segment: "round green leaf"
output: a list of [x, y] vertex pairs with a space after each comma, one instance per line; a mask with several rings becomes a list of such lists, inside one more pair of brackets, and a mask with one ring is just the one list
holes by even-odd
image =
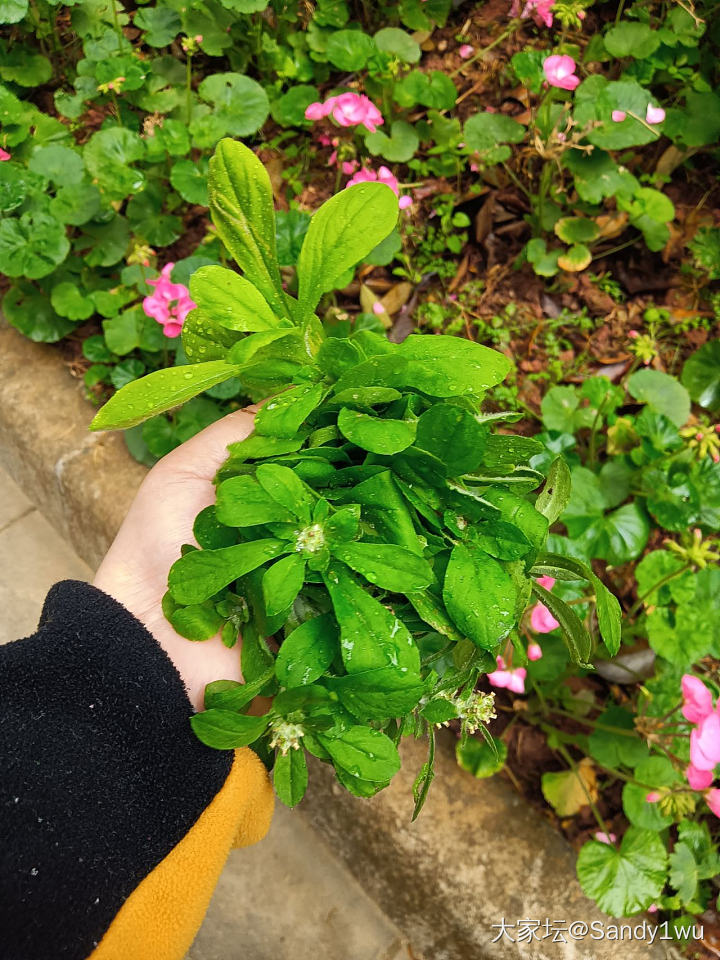
[[311, 123], [305, 119], [305, 111], [308, 106], [319, 99], [319, 91], [315, 86], [302, 84], [294, 86], [272, 103], [271, 114], [274, 120], [283, 126], [300, 126]]
[[173, 187], [183, 199], [190, 203], [208, 206], [207, 179], [208, 162], [206, 158], [200, 158], [197, 163], [189, 159], [180, 160], [173, 164], [170, 173], [170, 180]]
[[360, 30], [338, 30], [331, 35], [326, 46], [325, 53], [329, 61], [340, 70], [351, 72], [358, 71], [365, 67], [369, 58], [376, 49], [375, 44], [372, 39]]
[[419, 138], [413, 127], [404, 121], [394, 121], [391, 126], [391, 133], [389, 137], [382, 129], [366, 135], [365, 143], [372, 155], [380, 155], [391, 162], [407, 162], [412, 158], [419, 145]]
[[624, 837], [619, 849], [613, 845], [593, 840], [583, 846], [578, 857], [577, 870], [579, 881], [585, 894], [593, 898], [604, 912], [615, 917], [629, 916], [644, 910], [659, 898], [666, 880], [667, 868], [667, 852], [663, 842], [656, 832], [630, 827]]
[[[27, 48], [19, 46], [3, 52], [2, 60], [0, 60], [0, 77], [4, 80], [12, 82], [25, 87], [36, 87], [46, 83], [52, 77], [52, 65], [47, 57], [32, 52]], [[2, 20], [2, 4], [0, 4], [0, 23]]]
[[25, 213], [18, 219], [6, 219], [0, 222], [0, 271], [10, 277], [18, 277], [22, 276], [35, 279], [43, 277], [51, 273], [56, 266], [65, 260], [70, 248], [64, 225], [46, 213]]
[[600, 231], [598, 225], [592, 220], [582, 217], [564, 217], [557, 221], [554, 227], [554, 231], [559, 238], [565, 242], [571, 244], [588, 243], [598, 238]]
[[21, 283], [9, 289], [2, 302], [3, 312], [8, 322], [25, 336], [36, 342], [55, 342], [63, 338], [74, 326], [73, 322], [59, 317], [52, 308], [50, 301], [32, 285], [23, 281]]
[[16, 23], [23, 19], [28, 10], [28, 0], [0, 0], [0, 23], [5, 24], [9, 24]]
[[52, 144], [36, 149], [30, 159], [28, 166], [32, 171], [45, 177], [57, 186], [63, 186], [77, 185], [83, 179], [84, 167], [81, 155], [70, 148], [57, 144]]
[[51, 298], [51, 303], [58, 315], [74, 321], [88, 319], [95, 311], [95, 307], [90, 298], [82, 293], [75, 283], [64, 281], [53, 287]]
[[343, 436], [361, 448], [377, 454], [390, 455], [401, 452], [412, 444], [415, 438], [415, 423], [401, 420], [382, 419], [343, 407], [338, 417], [337, 425]]
[[588, 267], [592, 260], [592, 255], [590, 250], [585, 244], [577, 243], [570, 247], [566, 252], [559, 255], [557, 262], [559, 267], [564, 270], [570, 272], [580, 272]]
[[133, 25], [145, 32], [144, 40], [150, 47], [162, 47], [167, 45], [180, 33], [182, 26], [180, 16], [176, 11], [167, 6], [160, 6], [156, 7], [142, 7], [137, 11], [133, 20]]
[[687, 422], [691, 408], [690, 397], [687, 389], [673, 377], [663, 372], [652, 369], [639, 369], [628, 379], [627, 388], [630, 394], [636, 399], [647, 404], [666, 417], [679, 428]]
[[712, 340], [704, 345], [687, 359], [683, 368], [682, 375], [682, 381], [693, 400], [702, 406], [714, 412], [720, 409], [720, 340]]
[[237, 73], [228, 72], [211, 75], [200, 84], [198, 91], [201, 98], [215, 105], [215, 118], [222, 123], [226, 132], [236, 137], [245, 137], [257, 132], [263, 125], [269, 113], [269, 100], [263, 87], [250, 77]]
[[483, 151], [492, 149], [500, 143], [516, 143], [522, 141], [526, 132], [525, 128], [515, 120], [502, 114], [488, 113], [479, 113], [470, 117], [466, 122], [464, 128], [464, 135], [467, 147], [471, 150]]
[[421, 54], [420, 46], [412, 36], [401, 29], [393, 27], [387, 27], [378, 31], [373, 38], [378, 49], [395, 57], [399, 60], [406, 63], [416, 63], [420, 60]]
[[637, 59], [644, 59], [652, 55], [657, 49], [661, 42], [659, 33], [651, 29], [647, 24], [626, 21], [620, 23], [608, 30], [603, 39], [606, 50], [614, 57], [633, 57]]
[[460, 740], [456, 746], [456, 755], [458, 763], [462, 768], [477, 778], [488, 778], [501, 770], [504, 766], [508, 751], [505, 742], [493, 737], [491, 746], [485, 739], [469, 738], [464, 743]]

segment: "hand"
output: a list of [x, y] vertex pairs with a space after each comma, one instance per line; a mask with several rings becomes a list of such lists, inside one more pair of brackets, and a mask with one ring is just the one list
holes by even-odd
[[144, 624], [170, 657], [183, 679], [191, 701], [196, 709], [202, 709], [204, 686], [215, 679], [241, 679], [239, 648], [226, 648], [218, 636], [204, 642], [193, 642], [179, 636], [165, 619], [161, 607], [162, 598], [166, 591], [169, 567], [179, 557], [182, 544], [195, 542], [192, 533], [195, 517], [202, 509], [215, 501], [214, 475], [228, 456], [227, 445], [242, 440], [252, 432], [254, 421], [254, 408], [229, 414], [171, 452], [154, 466], [142, 484], [119, 532], [96, 573], [94, 585], [117, 600]]

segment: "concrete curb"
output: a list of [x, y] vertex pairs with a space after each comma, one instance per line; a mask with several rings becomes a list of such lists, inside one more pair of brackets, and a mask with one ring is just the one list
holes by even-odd
[[[584, 897], [575, 878], [574, 854], [564, 840], [501, 779], [476, 781], [456, 766], [449, 737], [442, 737], [437, 754], [437, 775], [420, 820], [411, 825], [413, 780], [425, 759], [423, 743], [405, 743], [402, 769], [389, 788], [371, 800], [356, 800], [340, 789], [327, 765], [313, 763], [310, 790], [298, 811], [318, 830], [363, 886], [427, 960], [609, 960], [617, 955], [615, 942], [605, 939], [553, 940], [553, 930], [576, 921], [618, 923], [607, 919]], [[0, 327], [0, 461], [28, 496], [91, 566], [98, 566], [147, 470], [132, 460], [120, 435], [87, 433], [93, 410], [84, 398], [81, 384], [72, 378], [58, 353], [43, 345], [31, 343], [9, 327]], [[508, 925], [526, 921], [549, 921], [551, 933], [542, 940], [523, 941], [517, 927], [493, 943], [503, 917]], [[657, 944], [626, 939], [622, 940], [622, 960], [660, 960], [664, 953]], [[628, 921], [633, 928], [643, 920]]]

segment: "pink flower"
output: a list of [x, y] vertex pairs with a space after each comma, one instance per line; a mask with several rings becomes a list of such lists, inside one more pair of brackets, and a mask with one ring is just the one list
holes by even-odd
[[469, 44], [463, 44], [458, 51], [460, 58], [467, 59], [473, 55], [474, 51], [474, 47]]
[[580, 79], [575, 74], [576, 64], [573, 58], [567, 55], [551, 55], [544, 60], [543, 65], [543, 70], [546, 78], [549, 84], [558, 88], [570, 91], [574, 90], [580, 83]]
[[366, 95], [348, 92], [343, 94], [329, 98], [322, 103], [318, 102], [311, 103], [306, 109], [305, 114], [306, 119], [314, 121], [330, 115], [341, 126], [345, 127], [363, 125], [371, 132], [375, 132], [378, 126], [384, 123], [382, 115], [376, 106]]
[[357, 160], [351, 160], [342, 162], [341, 167], [343, 173], [349, 176], [354, 173], [357, 169], [359, 165]]
[[[324, 133], [318, 133], [315, 138], [320, 146], [326, 147], [331, 145], [332, 142], [330, 137]], [[314, 106], [321, 106], [319, 103]]]
[[655, 107], [650, 104], [648, 104], [646, 112], [646, 122], [650, 124], [657, 124], [662, 123], [665, 119], [665, 110], [661, 107]]
[[714, 815], [720, 818], [720, 789], [715, 788], [709, 791], [705, 798], [709, 808]]
[[546, 575], [542, 577], [536, 579], [536, 581], [540, 586], [549, 591], [552, 590], [556, 581], [555, 578]]
[[645, 800], [649, 803], [657, 803], [661, 798], [661, 794], [656, 791], [651, 791], [645, 796]]
[[690, 760], [693, 767], [701, 771], [713, 771], [715, 767], [720, 761], [720, 716], [715, 712], [703, 718], [691, 733], [690, 744]]
[[640, 336], [639, 331], [635, 329], [632, 329], [628, 331], [628, 337], [632, 339], [636, 339]]
[[686, 770], [686, 776], [689, 786], [696, 791], [701, 791], [710, 787], [714, 779], [712, 771], [700, 770], [690, 764]]
[[333, 150], [333, 151], [328, 158], [328, 164], [331, 166], [335, 166], [337, 161], [337, 150]]
[[384, 183], [392, 189], [395, 194], [399, 197], [399, 209], [405, 209], [412, 204], [412, 198], [406, 195], [399, 196], [399, 185], [397, 179], [391, 171], [384, 165], [379, 168], [377, 172], [367, 167], [361, 167], [347, 183], [346, 188], [359, 183], [368, 182], [379, 182]]
[[683, 697], [682, 713], [685, 718], [692, 723], [698, 723], [713, 712], [713, 705], [711, 692], [700, 679], [689, 674], [684, 674], [681, 680], [681, 686]]
[[180, 334], [186, 315], [197, 306], [190, 297], [188, 289], [182, 284], [173, 283], [170, 278], [174, 263], [170, 262], [164, 266], [159, 277], [148, 281], [148, 285], [154, 287], [154, 292], [143, 300], [143, 309], [145, 313], [163, 325], [165, 335], [173, 339]]
[[374, 301], [372, 309], [374, 314], [379, 316], [385, 312], [385, 308], [380, 301]]
[[611, 832], [607, 833], [603, 831], [597, 831], [594, 835], [595, 839], [601, 843], [610, 844], [614, 844], [617, 840], [617, 835]]
[[654, 903], [647, 908], [647, 912], [650, 913], [656, 913], [658, 910], [658, 905]]
[[[526, 0], [523, 10], [520, 16], [523, 20], [531, 16], [537, 25], [544, 25], [549, 28], [553, 25], [553, 19], [552, 8], [554, 4], [554, 0]], [[520, 0], [514, 0], [510, 12], [510, 17], [517, 17], [520, 9]]]
[[528, 644], [527, 655], [529, 660], [534, 662], [542, 658], [543, 654], [542, 648], [539, 644], [535, 643]]
[[486, 675], [490, 685], [500, 688], [506, 688], [516, 693], [521, 694], [525, 692], [525, 680], [527, 673], [525, 668], [508, 669], [502, 657], [499, 656], [496, 658], [498, 669]]
[[0, 150], [0, 162], [10, 160], [11, 156], [11, 154], [3, 149], [1, 147]]
[[538, 603], [532, 608], [530, 620], [532, 629], [538, 633], [548, 633], [556, 629], [559, 625], [559, 623], [543, 603]]
[[613, 122], [622, 122], [626, 119], [627, 115], [625, 111], [619, 110], [613, 110], [611, 114], [611, 119], [612, 117]]

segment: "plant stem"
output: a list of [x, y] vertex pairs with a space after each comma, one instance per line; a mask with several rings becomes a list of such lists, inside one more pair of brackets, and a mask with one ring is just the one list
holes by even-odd
[[580, 775], [578, 769], [578, 765], [567, 750], [562, 744], [556, 748], [570, 766], [586, 796], [589, 805], [597, 822], [604, 833], [608, 834], [609, 832], [607, 825], [603, 819], [584, 781]]
[[493, 41], [488, 45], [477, 52], [454, 71], [449, 74], [452, 79], [477, 60], [483, 57], [491, 50], [522, 26], [522, 22], [519, 18], [512, 21], [508, 28], [504, 31]]
[[629, 617], [634, 617], [638, 612], [642, 606], [643, 602], [656, 591], [669, 582], [691, 569], [692, 564], [688, 562], [676, 571], [667, 574], [654, 584], [650, 589], [640, 596], [629, 612]]
[[189, 125], [191, 121], [192, 111], [192, 55], [189, 51], [186, 56], [186, 104], [187, 124]]

